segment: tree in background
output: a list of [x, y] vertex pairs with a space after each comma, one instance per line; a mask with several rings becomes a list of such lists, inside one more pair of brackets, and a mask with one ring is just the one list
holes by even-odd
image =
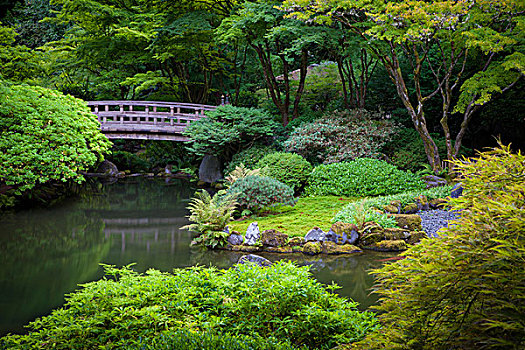
[[[447, 157], [450, 161], [458, 155], [464, 135], [475, 112], [495, 96], [508, 90], [524, 75], [525, 57], [523, 50], [524, 4], [518, 1], [462, 1], [458, 2], [442, 1], [391, 1], [387, 3], [378, 0], [338, 1], [332, 0], [321, 2], [306, 0], [286, 0], [283, 7], [299, 18], [324, 23], [338, 22], [366, 41], [371, 52], [380, 60], [396, 87], [397, 93], [408, 112], [415, 128], [423, 141], [428, 160], [434, 171], [439, 171], [443, 167], [437, 147], [429, 132], [425, 112], [425, 104], [436, 95], [441, 95], [443, 102], [440, 122], [447, 142]], [[454, 139], [449, 126], [449, 118], [454, 113], [462, 114], [462, 122]], [[421, 83], [422, 73], [429, 70], [434, 78], [433, 87], [425, 89]], [[400, 61], [407, 58], [412, 68], [403, 72]], [[411, 97], [407, 85], [410, 81], [414, 86], [414, 92]]]

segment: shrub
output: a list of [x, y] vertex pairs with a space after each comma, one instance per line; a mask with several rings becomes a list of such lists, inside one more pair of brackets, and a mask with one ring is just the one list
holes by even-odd
[[98, 161], [103, 159], [102, 155], [109, 149], [111, 143], [100, 131], [100, 124], [83, 101], [56, 91], [39, 87], [8, 85], [0, 82], [0, 182], [14, 187], [19, 191], [29, 190], [40, 184], [55, 182], [80, 182], [84, 180], [81, 174]]
[[308, 185], [304, 192], [308, 195], [336, 195], [357, 196], [361, 197], [366, 196], [389, 195], [414, 190], [419, 190], [425, 187], [424, 183], [417, 176], [412, 173], [399, 170], [395, 166], [380, 160], [366, 158], [362, 158], [351, 162], [344, 162], [317, 166], [312, 173], [308, 181]]
[[248, 176], [238, 180], [227, 190], [227, 194], [231, 195], [235, 195], [238, 203], [241, 208], [245, 208], [251, 210], [261, 210], [268, 207], [279, 205], [294, 205], [296, 201], [294, 197], [294, 192], [292, 188], [275, 179], [265, 176]]
[[[266, 349], [265, 345], [281, 341], [282, 347], [274, 346], [267, 349], [287, 348], [286, 343], [309, 348], [329, 349], [340, 343], [356, 342], [377, 325], [373, 313], [356, 311], [357, 304], [330, 292], [331, 288], [318, 282], [311, 276], [308, 267], [298, 267], [289, 262], [278, 262], [267, 268], [262, 268], [252, 264], [238, 265], [230, 270], [219, 270], [215, 268], [195, 267], [184, 269], [174, 269], [173, 273], [164, 273], [154, 270], [139, 274], [127, 268], [104, 267], [109, 278], [84, 284], [81, 289], [67, 296], [65, 306], [29, 324], [30, 330], [28, 334], [7, 336], [0, 340], [0, 347], [12, 349], [40, 348], [46, 344], [53, 344], [54, 349], [122, 349], [134, 345], [141, 348], [152, 339], [161, 344], [172, 342], [169, 337], [175, 333], [178, 338], [194, 341], [207, 335], [234, 334], [237, 339], [263, 340], [260, 348]], [[212, 348], [221, 341], [216, 339], [207, 343]]]
[[440, 232], [440, 239], [425, 239], [405, 252], [406, 259], [385, 266], [375, 272], [378, 278], [375, 290], [380, 296], [379, 316], [384, 329], [389, 330], [373, 334], [359, 347], [363, 349], [405, 349], [409, 348], [430, 349], [523, 349], [525, 345], [525, 329], [523, 325], [525, 305], [525, 288], [523, 283], [525, 247], [525, 157], [521, 154], [512, 154], [507, 146], [483, 153], [473, 162], [454, 161], [454, 166], [463, 175], [464, 196], [450, 201], [453, 209], [462, 211], [460, 218]]
[[255, 169], [258, 161], [268, 154], [275, 152], [275, 149], [269, 146], [259, 145], [257, 144], [249, 148], [243, 150], [233, 155], [232, 160], [228, 164], [225, 169], [225, 173], [229, 173], [242, 163], [246, 167], [250, 169]]
[[184, 134], [193, 140], [187, 144], [187, 149], [194, 154], [199, 155], [212, 154], [228, 160], [234, 154], [236, 150], [247, 147], [257, 141], [273, 135], [274, 131], [278, 126], [270, 114], [262, 110], [253, 108], [235, 107], [231, 105], [223, 105], [212, 111], [206, 113], [206, 117], [192, 123], [186, 127]]
[[339, 212], [333, 220], [333, 222], [341, 221], [346, 223], [355, 224], [358, 228], [362, 229], [367, 222], [374, 222], [378, 224], [383, 228], [398, 227], [397, 223], [394, 218], [390, 217], [386, 214], [378, 212], [365, 204], [368, 204], [364, 201], [357, 201], [359, 202], [350, 203], [343, 209], [344, 213]]
[[227, 241], [228, 234], [224, 231], [227, 225], [231, 220], [232, 215], [236, 205], [235, 196], [229, 195], [225, 196], [218, 193], [211, 197], [207, 191], [203, 190], [196, 192], [188, 208], [192, 214], [188, 218], [194, 223], [181, 228], [200, 233], [199, 236], [191, 243], [200, 244], [213, 248], [225, 245]]
[[125, 151], [113, 151], [111, 155], [107, 159], [111, 161], [116, 165], [119, 170], [130, 170], [134, 172], [143, 172], [148, 171], [151, 167], [151, 163], [150, 163], [144, 159], [133, 153]]
[[263, 157], [257, 164], [257, 168], [262, 169], [262, 175], [268, 176], [278, 180], [289, 186], [293, 189], [298, 189], [304, 186], [312, 170], [312, 165], [301, 156], [294, 153], [276, 152]]
[[325, 164], [344, 161], [348, 161], [363, 157], [376, 158], [381, 156], [381, 149], [395, 129], [393, 123], [388, 120], [374, 120], [382, 115], [362, 110], [353, 110], [342, 112], [335, 112], [327, 114], [322, 118], [311, 123], [305, 123], [295, 129], [285, 143], [285, 150], [298, 153], [314, 164], [325, 163]]
[[400, 201], [402, 207], [406, 206], [407, 204], [414, 203], [416, 197], [423, 195], [429, 200], [448, 197], [451, 193], [452, 186], [444, 186], [418, 191], [413, 191], [387, 196], [382, 196], [370, 198], [366, 198], [354, 203], [350, 203], [337, 213], [332, 222], [340, 221], [349, 223], [353, 223], [355, 212], [361, 208], [366, 212], [370, 211], [372, 209], [377, 209], [382, 210], [393, 201]]
[[230, 186], [235, 182], [240, 179], [249, 176], [260, 176], [261, 174], [261, 169], [253, 169], [253, 170], [246, 168], [242, 163], [238, 166], [226, 176], [225, 181], [226, 179], [226, 184]]

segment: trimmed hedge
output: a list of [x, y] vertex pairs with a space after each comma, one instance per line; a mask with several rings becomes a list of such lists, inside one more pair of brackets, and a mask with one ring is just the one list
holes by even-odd
[[269, 207], [279, 205], [289, 205], [293, 206], [296, 202], [293, 189], [279, 181], [267, 176], [255, 176], [253, 175], [238, 179], [226, 192], [226, 194], [236, 198], [239, 207], [254, 210], [260, 210]]
[[280, 152], [277, 152], [267, 155], [257, 163], [256, 167], [262, 169], [262, 175], [271, 177], [291, 187], [296, 190], [305, 185], [312, 170], [312, 165], [300, 155], [292, 153]]
[[393, 165], [381, 160], [366, 158], [361, 158], [354, 161], [322, 165], [315, 168], [308, 181], [308, 185], [305, 190], [306, 195], [336, 195], [355, 196], [362, 197], [367, 196], [390, 195], [410, 191], [419, 190], [423, 190], [425, 186], [424, 182], [416, 175], [410, 172], [406, 172], [399, 169]]
[[227, 165], [225, 169], [225, 174], [229, 173], [242, 164], [247, 168], [251, 169], [255, 169], [258, 162], [260, 160], [267, 155], [275, 152], [275, 149], [269, 146], [255, 145], [251, 147], [243, 150], [233, 155], [232, 159]]

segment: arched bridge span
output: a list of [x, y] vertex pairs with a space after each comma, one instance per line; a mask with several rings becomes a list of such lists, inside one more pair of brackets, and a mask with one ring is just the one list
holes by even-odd
[[181, 135], [185, 128], [192, 122], [205, 117], [206, 112], [216, 110], [216, 106], [209, 105], [154, 101], [88, 101], [88, 105], [101, 123], [101, 130], [109, 139], [141, 139], [158, 140], [181, 141], [189, 141], [188, 137]]

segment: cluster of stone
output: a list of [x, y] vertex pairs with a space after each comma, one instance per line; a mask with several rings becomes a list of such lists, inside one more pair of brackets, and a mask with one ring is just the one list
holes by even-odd
[[393, 201], [388, 205], [386, 205], [383, 209], [386, 213], [395, 214], [413, 214], [419, 211], [426, 210], [437, 209], [441, 209], [446, 206], [447, 200], [439, 198], [438, 199], [428, 200], [427, 196], [423, 195], [414, 198], [414, 202], [403, 206], [399, 200]]

